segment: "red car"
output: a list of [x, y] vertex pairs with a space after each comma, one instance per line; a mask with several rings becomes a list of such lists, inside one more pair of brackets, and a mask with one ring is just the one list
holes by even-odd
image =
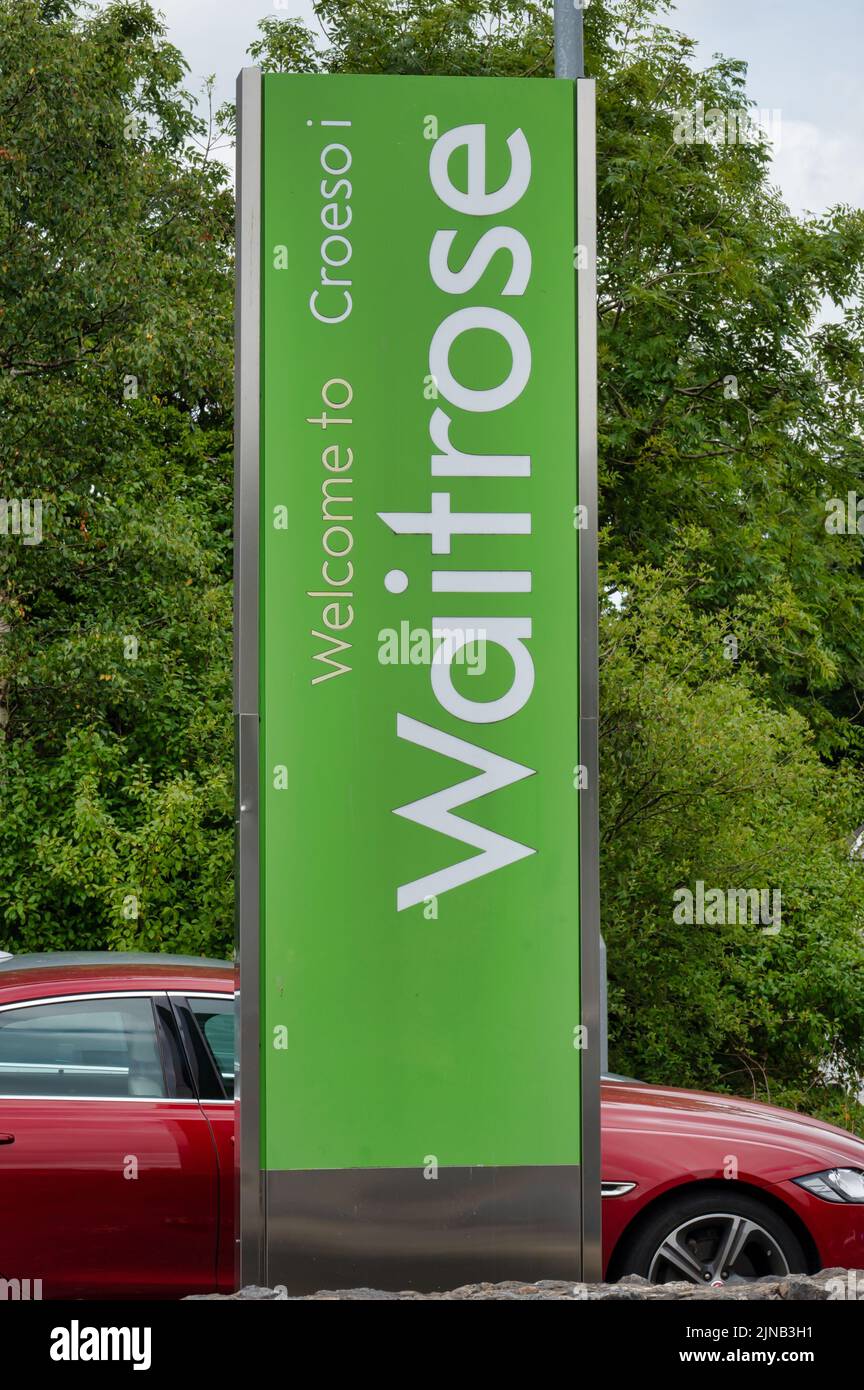
[[632, 1271], [659, 1283], [682, 1279], [709, 1284], [732, 1274], [747, 1278], [836, 1267], [864, 1269], [864, 1142], [839, 1128], [790, 1111], [737, 1098], [636, 1083], [608, 1081], [603, 1086], [602, 1141], [604, 1265], [610, 1280]]
[[20, 1281], [21, 1291], [47, 1298], [180, 1297], [187, 1293], [234, 1287], [233, 1205], [234, 1068], [233, 971], [226, 963], [165, 956], [60, 953], [7, 959], [0, 964], [0, 1278]]
[[[233, 1195], [233, 971], [226, 963], [177, 957], [63, 953], [0, 961], [0, 1279], [35, 1298], [164, 1297], [234, 1286]], [[683, 1277], [697, 1282], [833, 1266], [864, 1268], [864, 1143], [836, 1128], [792, 1113], [742, 1100], [609, 1080], [603, 1090], [604, 1257], [608, 1278], [634, 1271], [660, 1282]]]

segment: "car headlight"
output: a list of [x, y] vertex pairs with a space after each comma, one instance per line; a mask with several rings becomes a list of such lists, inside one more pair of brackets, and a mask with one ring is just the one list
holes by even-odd
[[827, 1201], [836, 1202], [864, 1203], [864, 1171], [848, 1168], [835, 1168], [793, 1179], [796, 1183], [815, 1195]]

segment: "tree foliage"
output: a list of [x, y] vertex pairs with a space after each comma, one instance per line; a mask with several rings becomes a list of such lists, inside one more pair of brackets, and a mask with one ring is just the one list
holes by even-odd
[[0, 441], [4, 498], [42, 499], [42, 544], [0, 537], [0, 721], [4, 727], [0, 781], [0, 935], [14, 949], [109, 945], [226, 950], [231, 922], [230, 542], [231, 522], [231, 268], [232, 202], [223, 166], [195, 153], [205, 134], [181, 86], [187, 69], [147, 4], [131, 0], [97, 11], [33, 0], [0, 0], [0, 414], [6, 423]]
[[[724, 614], [693, 613], [693, 595], [706, 580], [706, 571], [687, 572], [687, 559], [673, 557], [664, 568], [633, 568], [625, 607], [608, 604], [603, 616], [603, 698], [601, 710], [603, 920], [609, 959], [610, 1034], [615, 1068], [656, 1081], [751, 1093], [805, 1108], [826, 1108], [852, 1124], [852, 1109], [842, 1092], [854, 1092], [864, 1053], [864, 953], [862, 949], [861, 864], [850, 859], [848, 831], [860, 817], [861, 781], [853, 766], [832, 767], [821, 757], [804, 714], [770, 699], [770, 679], [748, 663], [729, 660]], [[706, 888], [770, 890], [780, 894], [780, 922], [725, 923], [675, 920], [673, 893], [701, 882]]]

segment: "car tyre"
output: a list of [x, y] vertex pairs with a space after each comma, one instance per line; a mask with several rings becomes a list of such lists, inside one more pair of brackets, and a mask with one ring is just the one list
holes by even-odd
[[645, 1217], [613, 1261], [619, 1278], [631, 1272], [659, 1283], [685, 1281], [707, 1285], [735, 1276], [750, 1279], [809, 1271], [805, 1251], [792, 1228], [771, 1206], [746, 1192], [695, 1191], [665, 1200]]

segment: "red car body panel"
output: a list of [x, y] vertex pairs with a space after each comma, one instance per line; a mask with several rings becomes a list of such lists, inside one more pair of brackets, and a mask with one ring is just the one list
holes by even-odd
[[[14, 1136], [14, 1143], [0, 1143], [0, 1278], [40, 1281], [44, 1298], [175, 1298], [191, 1292], [230, 1291], [234, 1285], [234, 1106], [205, 1100], [87, 1100], [0, 1098], [0, 1138]], [[234, 995], [234, 973], [229, 965], [130, 964], [118, 956], [117, 963], [0, 970], [0, 1005], [81, 995], [126, 992]]]
[[218, 1107], [203, 1101], [202, 1106], [209, 1119], [216, 1149], [218, 1167], [217, 1288], [224, 1293], [233, 1290], [235, 1283], [235, 1229], [234, 1225], [235, 1203], [235, 1160], [234, 1147], [235, 1113], [233, 1107]]
[[41, 1281], [46, 1298], [92, 1297], [95, 1289], [132, 1298], [171, 1297], [214, 1288], [217, 1276], [217, 1157], [208, 1121], [197, 1103], [0, 1100], [0, 1129], [15, 1134], [14, 1145], [0, 1147], [0, 1246], [3, 1277]]
[[234, 992], [233, 968], [227, 963], [214, 962], [204, 965], [146, 964], [124, 962], [122, 954], [117, 952], [117, 964], [32, 966], [16, 969], [14, 964], [6, 966], [0, 974], [0, 1005], [24, 1000], [92, 992], [109, 992], [129, 990], [156, 990]]
[[[234, 1280], [234, 1106], [226, 1101], [5, 1099], [0, 1095], [0, 1139], [14, 1135], [14, 1143], [0, 1143], [0, 1278], [42, 1279], [43, 1297], [173, 1297], [210, 1289], [231, 1290]], [[771, 1203], [796, 1228], [814, 1267], [864, 1268], [864, 1205], [824, 1202], [793, 1182], [794, 1177], [838, 1166], [864, 1169], [864, 1144], [842, 1130], [790, 1112], [734, 1098], [611, 1080], [603, 1085], [603, 1181], [636, 1184], [631, 1192], [603, 1201], [604, 1268], [613, 1272], [630, 1224], [657, 1202], [694, 1184], [738, 1182]], [[83, 994], [119, 992], [234, 995], [234, 973], [228, 964], [135, 963], [118, 956], [116, 962], [0, 969], [0, 1005]], [[138, 1177], [125, 1177], [133, 1158]]]
[[604, 1182], [635, 1182], [632, 1192], [603, 1201], [604, 1263], [608, 1269], [615, 1253], [630, 1222], [660, 1198], [685, 1185], [736, 1181], [766, 1198], [804, 1237], [803, 1244], [818, 1267], [864, 1268], [864, 1205], [828, 1202], [812, 1195], [791, 1179], [835, 1167], [864, 1168], [864, 1143], [841, 1129], [803, 1115], [739, 1098], [626, 1082], [603, 1083], [602, 1172]]

